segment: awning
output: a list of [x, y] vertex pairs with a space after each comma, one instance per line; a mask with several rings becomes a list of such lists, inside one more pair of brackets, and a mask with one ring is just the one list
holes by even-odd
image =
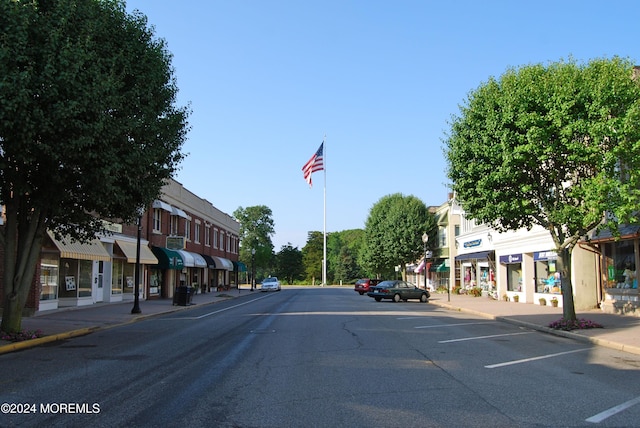
[[245, 272], [247, 271], [247, 267], [246, 266], [243, 262], [237, 261], [232, 261], [234, 267], [234, 271], [235, 270], [239, 272]]
[[442, 263], [444, 263], [444, 259], [439, 258], [434, 260], [433, 263], [429, 263], [428, 268], [429, 272], [435, 272], [437, 271], [437, 267]]
[[181, 256], [184, 262], [184, 267], [207, 267], [207, 263], [203, 257], [199, 254], [190, 252], [183, 250], [176, 250]]
[[213, 259], [215, 263], [215, 268], [219, 270], [222, 270], [233, 271], [233, 263], [228, 259], [220, 257], [214, 256], [212, 256]]
[[158, 264], [159, 268], [164, 269], [174, 269], [181, 270], [184, 266], [184, 262], [180, 254], [176, 251], [161, 247], [152, 247], [151, 250], [158, 260]]
[[494, 252], [492, 251], [483, 251], [479, 252], [465, 254], [462, 254], [455, 257], [455, 260], [458, 261], [476, 259], [487, 259], [490, 254]]
[[[122, 251], [127, 258], [127, 263], [136, 263], [137, 259], [137, 242], [132, 242], [120, 240], [114, 240], [118, 246]], [[158, 264], [158, 260], [148, 246], [140, 244], [140, 263], [143, 264], [155, 265]]]
[[172, 215], [178, 216], [183, 218], [188, 219], [188, 215], [182, 210], [178, 208], [172, 206], [171, 209]]
[[70, 238], [60, 241], [56, 239], [52, 232], [48, 232], [49, 237], [60, 252], [60, 257], [65, 258], [85, 260], [110, 261], [111, 257], [102, 244], [98, 239], [94, 239], [86, 243], [81, 243], [77, 241], [71, 242]]
[[633, 239], [637, 238], [640, 234], [640, 226], [636, 225], [623, 225], [618, 227], [618, 236], [614, 235], [609, 229], [602, 230], [595, 234], [586, 241], [596, 243], [613, 241], [619, 239]]
[[205, 254], [201, 254], [202, 258], [203, 257], [207, 264], [207, 268], [208, 267], [212, 269], [215, 269], [215, 262], [211, 256]]
[[152, 208], [157, 209], [161, 209], [170, 212], [172, 212], [172, 208], [171, 205], [165, 202], [158, 200], [154, 200], [152, 204]]
[[443, 263], [436, 268], [436, 272], [448, 272], [450, 271], [449, 266], [445, 266], [447, 265]]
[[426, 260], [424, 258], [419, 265], [414, 269], [414, 273], [419, 273], [424, 270]]

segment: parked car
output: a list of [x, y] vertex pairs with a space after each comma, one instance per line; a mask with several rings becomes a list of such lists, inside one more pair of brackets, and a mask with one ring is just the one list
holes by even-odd
[[355, 284], [354, 290], [360, 294], [361, 295], [370, 291], [370, 287], [378, 284], [383, 280], [377, 279], [372, 279], [367, 278], [363, 279], [359, 279]]
[[261, 291], [265, 292], [270, 291], [280, 291], [281, 289], [281, 285], [277, 277], [268, 277], [263, 280], [261, 284]]
[[383, 299], [390, 299], [395, 302], [406, 301], [409, 299], [419, 299], [421, 302], [426, 303], [430, 297], [429, 291], [419, 288], [412, 284], [401, 280], [390, 280], [380, 282], [378, 285], [371, 287], [367, 295], [379, 302]]

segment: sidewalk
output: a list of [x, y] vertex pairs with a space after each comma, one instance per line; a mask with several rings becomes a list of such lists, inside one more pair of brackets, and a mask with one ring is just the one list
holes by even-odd
[[[485, 297], [475, 297], [464, 295], [434, 294], [430, 298], [429, 304], [452, 310], [512, 323], [556, 335], [568, 337], [610, 348], [640, 355], [640, 318], [629, 316], [606, 314], [599, 310], [579, 311], [576, 317], [587, 319], [605, 327], [567, 332], [551, 329], [547, 327], [551, 322], [559, 320], [562, 316], [562, 308], [525, 303], [518, 303], [493, 300]], [[0, 354], [40, 345], [49, 342], [87, 334], [94, 331], [133, 322], [160, 314], [184, 310], [252, 293], [247, 287], [221, 292], [215, 292], [193, 295], [192, 306], [175, 306], [171, 299], [151, 300], [140, 301], [141, 314], [130, 314], [134, 302], [96, 304], [91, 306], [67, 308], [44, 312], [31, 317], [24, 317], [22, 323], [23, 330], [30, 331], [41, 330], [46, 336], [39, 338], [15, 343], [0, 341]]]

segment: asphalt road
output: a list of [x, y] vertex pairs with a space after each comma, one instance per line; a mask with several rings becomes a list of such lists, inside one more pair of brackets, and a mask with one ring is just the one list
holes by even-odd
[[637, 381], [640, 357], [611, 350], [413, 301], [404, 303], [378, 302], [347, 289], [288, 289], [275, 293], [253, 293], [228, 301], [163, 316], [32, 349], [0, 356], [0, 365], [4, 370], [0, 386], [0, 426], [103, 427], [480, 427], [640, 426], [640, 386]]

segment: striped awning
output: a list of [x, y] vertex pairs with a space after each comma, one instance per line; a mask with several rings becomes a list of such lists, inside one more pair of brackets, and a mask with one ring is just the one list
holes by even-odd
[[[116, 244], [122, 251], [127, 259], [127, 263], [136, 263], [137, 257], [137, 242], [132, 242], [120, 240], [115, 240]], [[140, 263], [143, 264], [155, 265], [158, 264], [158, 260], [151, 250], [147, 245], [140, 245]]]
[[55, 246], [60, 252], [60, 257], [64, 258], [84, 260], [107, 261], [111, 261], [111, 257], [102, 244], [98, 239], [94, 239], [88, 242], [84, 243], [77, 241], [72, 241], [70, 237], [63, 240], [57, 240], [52, 232], [48, 232], [48, 234]]

